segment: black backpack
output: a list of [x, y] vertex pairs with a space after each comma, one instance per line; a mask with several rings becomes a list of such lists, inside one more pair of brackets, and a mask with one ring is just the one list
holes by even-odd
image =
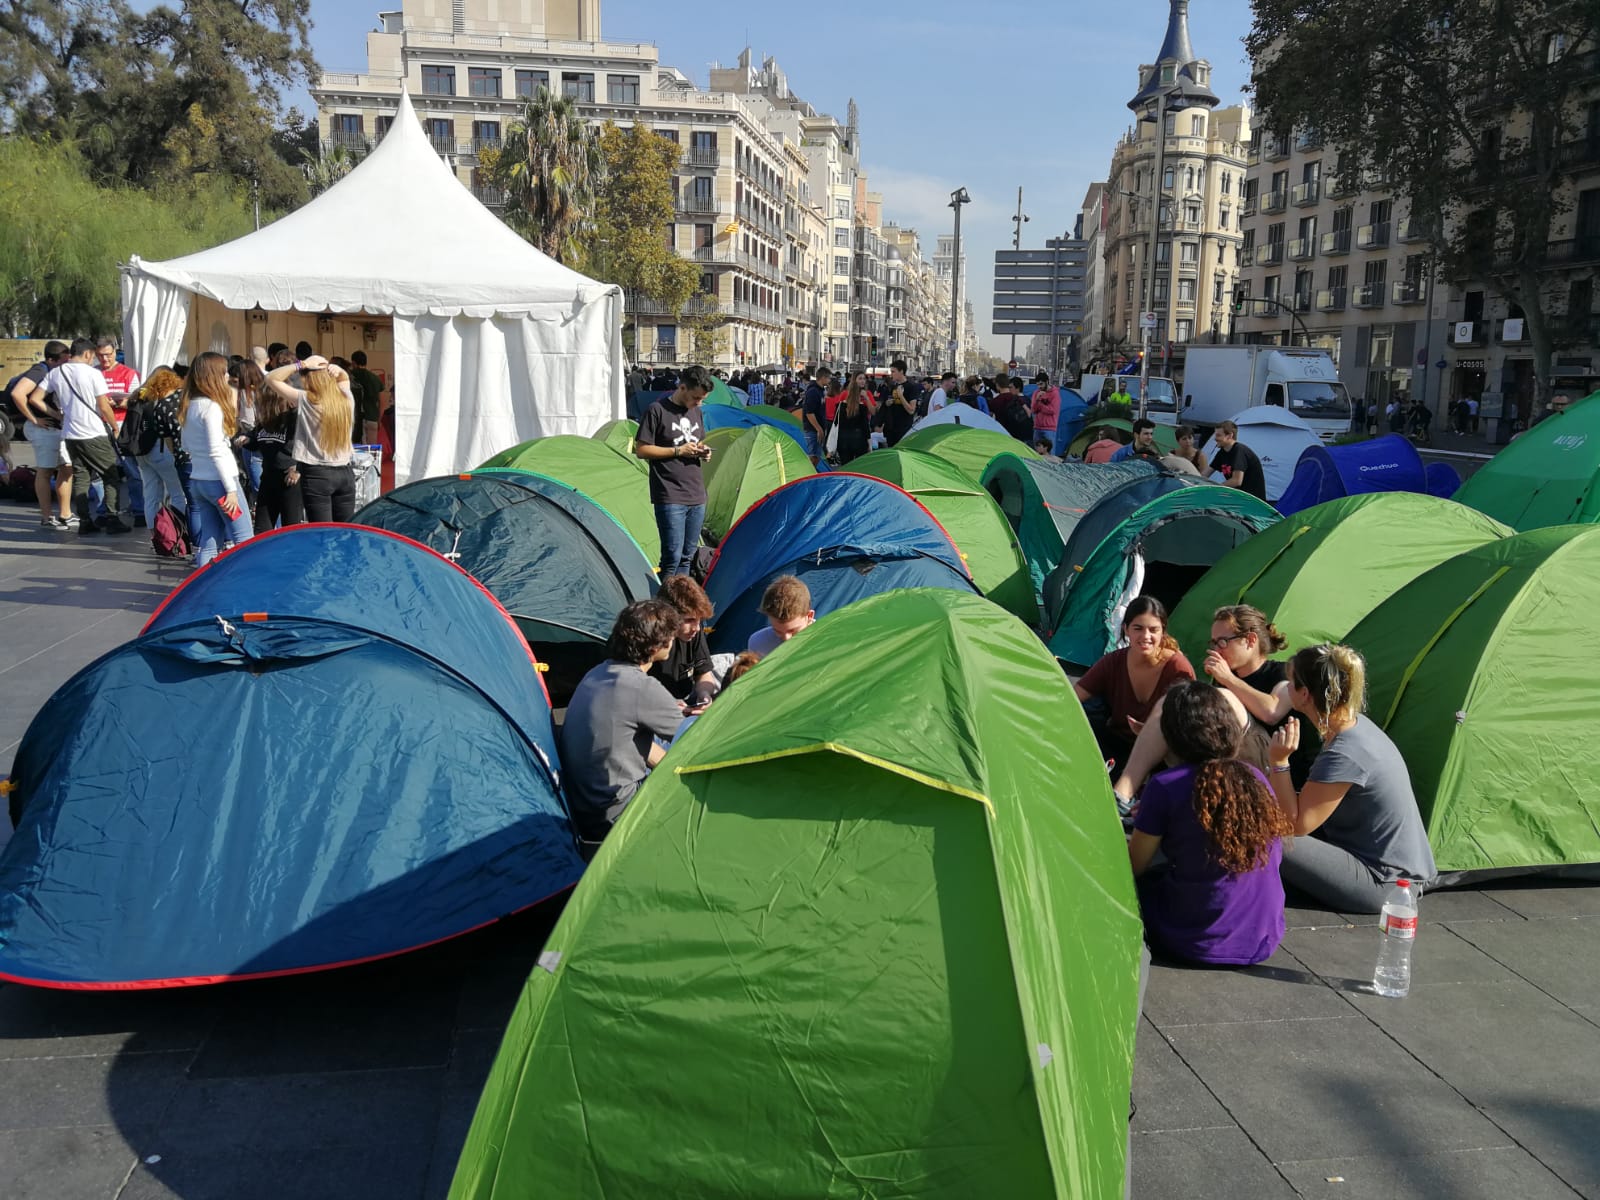
[[125, 457], [145, 456], [151, 453], [159, 438], [154, 411], [154, 402], [147, 400], [129, 402], [125, 412], [124, 419], [116, 438], [116, 447], [119, 454]]

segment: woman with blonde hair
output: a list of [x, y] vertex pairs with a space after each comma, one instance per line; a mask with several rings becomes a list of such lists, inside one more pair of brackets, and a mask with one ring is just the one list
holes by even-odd
[[[295, 467], [285, 475], [285, 484], [300, 487], [305, 519], [310, 522], [348, 522], [355, 512], [355, 480], [351, 462], [354, 401], [347, 373], [318, 354], [284, 366], [269, 373], [265, 386], [297, 407], [297, 418], [293, 448]], [[305, 389], [294, 388], [288, 381], [298, 368]]]
[[199, 533], [195, 561], [197, 567], [206, 565], [225, 548], [231, 548], [252, 536], [253, 530], [240, 481], [239, 467], [231, 445], [238, 428], [234, 392], [228, 381], [226, 357], [207, 351], [194, 360], [187, 375], [178, 413], [183, 443], [190, 457], [191, 489]]
[[1326, 643], [1301, 650], [1289, 661], [1288, 696], [1295, 710], [1311, 720], [1322, 735], [1323, 747], [1314, 760], [1305, 786], [1297, 791], [1289, 775], [1289, 759], [1299, 745], [1299, 724], [1288, 721], [1272, 736], [1270, 778], [1276, 798], [1293, 824], [1297, 839], [1282, 861], [1282, 879], [1339, 912], [1380, 913], [1387, 888], [1399, 877], [1430, 884], [1437, 872], [1404, 760], [1389, 736], [1365, 715], [1365, 664], [1360, 654], [1348, 646]]

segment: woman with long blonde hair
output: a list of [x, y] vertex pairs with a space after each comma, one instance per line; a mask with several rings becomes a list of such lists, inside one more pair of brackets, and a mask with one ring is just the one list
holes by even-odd
[[[266, 376], [266, 388], [295, 405], [298, 412], [293, 445], [294, 468], [285, 475], [285, 482], [290, 488], [298, 484], [307, 522], [349, 521], [355, 512], [355, 482], [351, 462], [354, 401], [347, 373], [318, 354], [296, 363], [280, 367]], [[298, 369], [304, 390], [287, 382]]]
[[229, 383], [227, 360], [220, 354], [205, 351], [192, 362], [178, 408], [178, 422], [182, 430], [182, 441], [190, 457], [191, 489], [199, 533], [195, 561], [197, 567], [206, 565], [222, 551], [252, 537], [253, 529], [241, 486], [238, 462], [231, 445], [238, 428], [235, 394]]

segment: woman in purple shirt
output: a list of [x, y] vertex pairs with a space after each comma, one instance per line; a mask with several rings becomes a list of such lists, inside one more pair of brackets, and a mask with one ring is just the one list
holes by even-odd
[[[1199, 683], [1179, 683], [1168, 692], [1161, 717], [1161, 731], [1180, 765], [1153, 775], [1143, 791], [1128, 851], [1138, 885], [1147, 938], [1153, 951], [1181, 959], [1206, 964], [1248, 965], [1270, 958], [1284, 935], [1284, 892], [1279, 876], [1281, 840], [1292, 828], [1260, 770], [1235, 759], [1242, 730], [1232, 709], [1218, 689]], [[1158, 848], [1166, 863], [1151, 867]]]

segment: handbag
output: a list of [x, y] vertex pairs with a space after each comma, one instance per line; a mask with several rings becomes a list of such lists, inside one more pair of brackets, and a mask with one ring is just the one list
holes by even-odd
[[830, 426], [825, 445], [826, 456], [831, 458], [837, 455], [840, 429], [840, 424], [836, 421]]

